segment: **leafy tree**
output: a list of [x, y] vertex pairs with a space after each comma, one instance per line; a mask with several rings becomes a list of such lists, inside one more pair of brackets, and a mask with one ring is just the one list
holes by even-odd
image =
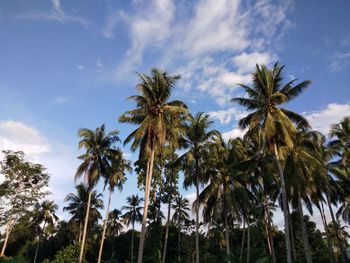
[[[208, 153], [207, 148], [207, 142], [218, 132], [213, 130], [208, 131], [209, 126], [213, 123], [209, 119], [209, 115], [205, 115], [202, 111], [194, 116], [188, 114], [188, 122], [185, 127], [185, 131], [181, 140], [183, 147], [187, 149], [185, 153], [179, 157], [175, 164], [180, 165], [184, 171], [185, 177], [184, 184], [185, 188], [195, 184], [196, 190], [196, 198], [198, 201], [200, 185], [206, 181], [204, 177], [205, 172], [204, 171], [205, 157]], [[199, 263], [199, 204], [195, 205], [196, 219], [196, 263]]]
[[125, 223], [129, 226], [131, 223], [132, 227], [131, 250], [131, 261], [129, 262], [133, 263], [134, 257], [134, 241], [135, 223], [137, 222], [141, 222], [142, 220], [142, 216], [141, 212], [143, 208], [140, 204], [143, 200], [144, 199], [138, 197], [138, 195], [133, 195], [129, 197], [127, 197], [127, 201], [128, 205], [127, 206], [123, 206], [122, 209], [126, 211], [123, 216]]
[[86, 152], [77, 158], [83, 161], [79, 166], [75, 175], [75, 180], [83, 175], [84, 175], [89, 192], [83, 232], [79, 262], [80, 263], [83, 261], [84, 253], [85, 242], [88, 224], [90, 204], [91, 202], [92, 189], [96, 186], [101, 176], [105, 176], [107, 174], [106, 167], [108, 161], [107, 157], [112, 155], [114, 143], [120, 140], [118, 136], [119, 132], [116, 130], [110, 132], [106, 134], [104, 124], [100, 127], [96, 127], [95, 131], [89, 129], [83, 128], [79, 130], [78, 134], [81, 139], [78, 146], [79, 149], [84, 148]]
[[152, 177], [154, 165], [154, 158], [156, 150], [161, 148], [167, 138], [167, 128], [170, 124], [169, 121], [175, 122], [179, 119], [180, 115], [187, 112], [186, 105], [180, 101], [168, 101], [176, 81], [181, 77], [179, 75], [171, 76], [166, 72], [162, 72], [155, 68], [151, 70], [151, 75], [139, 74], [140, 82], [137, 87], [141, 95], [130, 96], [129, 99], [134, 100], [137, 104], [137, 108], [129, 111], [120, 116], [119, 121], [139, 125], [139, 127], [129, 135], [125, 141], [127, 143], [134, 139], [131, 148], [134, 150], [141, 146], [140, 154], [144, 156], [147, 161], [146, 177], [145, 184], [144, 212], [142, 222], [138, 258], [138, 263], [142, 263], [144, 245], [146, 230], [146, 224], [148, 211], [150, 187], [152, 181]]
[[98, 263], [101, 262], [103, 247], [107, 225], [109, 212], [111, 201], [112, 194], [116, 186], [121, 192], [126, 179], [125, 173], [126, 171], [131, 172], [132, 168], [130, 162], [125, 159], [121, 150], [117, 149], [118, 150], [113, 151], [111, 156], [108, 156], [108, 160], [109, 162], [108, 167], [104, 168], [107, 170], [105, 177], [105, 188], [108, 184], [109, 190], [109, 199], [106, 212], [106, 217], [104, 223], [101, 242], [100, 247], [98, 259]]
[[[88, 205], [89, 195], [90, 195], [88, 187], [81, 183], [75, 186], [76, 190], [76, 194], [74, 193], [70, 193], [65, 197], [64, 201], [69, 203], [67, 206], [63, 208], [63, 211], [68, 211], [72, 216], [69, 222], [77, 222], [79, 225], [79, 235], [77, 241], [80, 243], [82, 239], [84, 221]], [[92, 224], [97, 223], [98, 220], [102, 218], [99, 209], [103, 209], [103, 205], [102, 194], [98, 194], [96, 190], [91, 191], [89, 219], [89, 222]]]
[[0, 219], [2, 224], [6, 224], [6, 230], [4, 242], [1, 250], [0, 257], [4, 255], [11, 231], [16, 223], [22, 216], [30, 211], [33, 206], [39, 202], [39, 200], [46, 196], [48, 193], [44, 188], [48, 186], [49, 176], [46, 172], [46, 170], [42, 165], [24, 161], [25, 156], [23, 152], [3, 151], [4, 157], [0, 163], [1, 173], [4, 177], [4, 181], [0, 185], [1, 192], [0, 199], [0, 203], [2, 207]]
[[[59, 207], [52, 201], [45, 200], [41, 204], [37, 204], [35, 207], [34, 216], [34, 220], [33, 218], [34, 223], [40, 227], [40, 224], [44, 223], [43, 226], [42, 231], [44, 237], [46, 228], [46, 226], [49, 225], [54, 226], [54, 225], [58, 220], [58, 216], [56, 215], [56, 211]], [[40, 236], [39, 234], [36, 250], [35, 252], [34, 263], [36, 263], [39, 248], [40, 240]]]
[[287, 262], [292, 263], [289, 224], [288, 212], [286, 208], [288, 204], [287, 199], [285, 181], [281, 160], [282, 157], [279, 151], [278, 146], [282, 144], [291, 147], [297, 130], [295, 124], [305, 127], [310, 127], [305, 118], [300, 115], [280, 106], [290, 101], [301, 94], [309, 85], [311, 81], [304, 81], [294, 86], [295, 79], [283, 84], [283, 77], [282, 72], [285, 67], [276, 63], [271, 70], [264, 65], [261, 66], [257, 65], [253, 77], [253, 83], [251, 87], [244, 85], [240, 85], [246, 92], [249, 98], [233, 98], [232, 102], [238, 103], [252, 112], [238, 122], [241, 128], [249, 128], [252, 133], [261, 130], [266, 139], [269, 148], [274, 156], [282, 190], [282, 197], [286, 239]]

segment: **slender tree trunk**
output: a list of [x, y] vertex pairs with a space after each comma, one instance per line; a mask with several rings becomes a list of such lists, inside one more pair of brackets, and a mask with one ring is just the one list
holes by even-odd
[[290, 238], [291, 243], [292, 257], [294, 262], [296, 260], [296, 256], [295, 241], [293, 227], [289, 205], [287, 207], [289, 221], [290, 223], [289, 227], [290, 225], [289, 231], [290, 229]]
[[229, 229], [227, 217], [228, 216], [227, 211], [226, 204], [226, 200], [227, 199], [223, 198], [224, 204], [224, 215], [225, 231], [226, 246], [226, 250], [227, 262], [230, 263], [231, 263], [230, 256], [231, 258], [230, 247], [229, 230]]
[[85, 243], [87, 231], [88, 226], [88, 222], [90, 209], [91, 201], [92, 191], [90, 188], [89, 193], [87, 207], [85, 219], [84, 226], [82, 241], [81, 246], [79, 259], [79, 263], [81, 263], [83, 262], [84, 254]]
[[179, 230], [178, 237], [178, 263], [182, 262], [181, 261], [181, 230], [180, 221], [179, 223], [179, 228], [178, 232]]
[[301, 199], [299, 195], [298, 201], [298, 205], [300, 220], [301, 224], [302, 232], [304, 247], [306, 258], [307, 263], [312, 263], [311, 249], [310, 248], [309, 241], [307, 233], [306, 226], [304, 218], [303, 209]]
[[199, 263], [199, 179], [197, 171], [196, 174], [196, 198], [197, 202], [196, 209], [196, 231], [195, 235], [196, 243], [196, 263]]
[[287, 263], [292, 263], [291, 250], [290, 239], [289, 226], [290, 224], [288, 216], [287, 205], [288, 205], [287, 200], [285, 182], [284, 176], [282, 168], [280, 161], [276, 143], [274, 142], [273, 144], [275, 159], [281, 183], [282, 193], [282, 200], [284, 209], [283, 210], [284, 217], [285, 233], [286, 245], [287, 259]]
[[245, 218], [243, 215], [243, 226], [242, 241], [240, 255], [240, 262], [243, 262], [244, 244], [245, 242]]
[[5, 253], [6, 248], [10, 234], [12, 230], [12, 224], [11, 220], [10, 220], [7, 225], [5, 238], [2, 248], [1, 252], [0, 257], [3, 257]]
[[273, 238], [271, 225], [271, 221], [269, 212], [268, 203], [268, 199], [266, 198], [265, 208], [267, 220], [268, 232], [268, 238], [270, 241], [271, 248], [271, 252], [273, 263], [276, 263], [276, 256], [275, 251]]
[[79, 223], [79, 235], [78, 242], [80, 243], [81, 242], [83, 229], [81, 228], [83, 228], [83, 224], [81, 220]]
[[[327, 202], [331, 216], [334, 227], [336, 227], [339, 223], [334, 214], [333, 209], [332, 207], [330, 198], [328, 193], [326, 191], [326, 196]], [[342, 261], [343, 263], [347, 262], [346, 256], [341, 242], [337, 234], [336, 233], [336, 238], [338, 249], [339, 249], [341, 253]]]
[[168, 208], [167, 217], [166, 228], [165, 237], [163, 253], [162, 263], [165, 263], [167, 249], [167, 245], [169, 232], [170, 219], [171, 205], [171, 196], [169, 196]]
[[146, 171], [146, 180], [145, 193], [144, 210], [141, 229], [139, 245], [138, 254], [138, 259], [137, 263], [142, 263], [143, 259], [143, 254], [144, 246], [146, 231], [146, 225], [148, 212], [149, 200], [151, 181], [153, 172], [154, 160], [155, 150], [153, 145], [152, 147], [151, 156], [149, 164], [149, 169], [148, 174]]
[[248, 217], [247, 222], [247, 261], [245, 262], [250, 263], [250, 221]]
[[134, 224], [135, 224], [133, 220], [132, 225], [132, 233], [131, 248], [131, 263], [133, 263], [134, 259]]
[[99, 252], [98, 261], [98, 263], [102, 262], [101, 261], [102, 255], [104, 242], [105, 236], [107, 225], [109, 212], [111, 201], [112, 193], [112, 189], [110, 189], [109, 194], [108, 206], [107, 207], [105, 219], [104, 223], [102, 236], [101, 241]]
[[210, 235], [210, 229], [211, 225], [209, 220], [208, 227], [207, 235], [206, 244], [206, 251], [205, 255], [204, 262], [207, 263], [208, 256], [208, 252], [207, 252], [209, 247]]
[[329, 233], [327, 221], [325, 216], [323, 202], [320, 202], [322, 207], [318, 206], [321, 216], [324, 227], [324, 231], [326, 232], [327, 242], [329, 253], [330, 263], [333, 263], [335, 257]]
[[[37, 259], [38, 252], [39, 248], [40, 240], [40, 234], [38, 237], [38, 242], [36, 248], [34, 259], [33, 263], [36, 263]], [[45, 229], [46, 223], [46, 222], [45, 220], [43, 227], [43, 234]]]

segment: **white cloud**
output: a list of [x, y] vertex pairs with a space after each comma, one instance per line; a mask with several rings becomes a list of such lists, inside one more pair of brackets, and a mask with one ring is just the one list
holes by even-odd
[[248, 53], [244, 52], [234, 57], [233, 60], [234, 63], [238, 69], [238, 72], [243, 73], [251, 72], [255, 68], [256, 64], [263, 64], [267, 65], [271, 63], [275, 57], [265, 52], [256, 52]]
[[202, 93], [210, 95], [219, 105], [225, 105], [234, 94], [238, 83], [248, 84], [251, 79], [250, 72], [254, 69], [255, 63], [270, 64], [276, 57], [272, 49], [276, 45], [278, 37], [292, 24], [288, 18], [288, 14], [293, 7], [293, 0], [279, 2], [264, 0], [251, 4], [250, 2], [235, 0], [200, 0], [193, 3], [167, 0], [154, 0], [150, 2], [142, 0], [133, 1], [135, 10], [129, 13], [118, 10], [107, 15], [104, 33], [106, 37], [112, 37], [118, 20], [125, 23], [129, 30], [131, 44], [123, 60], [119, 65], [114, 73], [114, 80], [119, 81], [125, 77], [125, 73], [130, 73], [136, 71], [142, 67], [144, 58], [149, 51], [153, 56], [153, 65], [160, 66], [181, 74], [183, 78], [178, 85], [188, 92], [197, 89]]
[[217, 119], [219, 120], [221, 124], [228, 124], [233, 120], [237, 121], [238, 120], [239, 120], [247, 115], [247, 113], [246, 111], [242, 111], [234, 107], [232, 107], [226, 110], [224, 110], [212, 111], [208, 113], [211, 118]]
[[317, 130], [326, 135], [329, 133], [330, 127], [332, 124], [339, 123], [344, 117], [349, 116], [350, 116], [350, 104], [346, 104], [332, 103], [327, 105], [324, 109], [317, 111], [308, 112], [304, 112], [303, 114], [309, 122], [313, 129]]
[[68, 100], [69, 102], [69, 98], [65, 96], [57, 96], [56, 98], [55, 96], [54, 102], [55, 104], [60, 105], [61, 105], [67, 102]]
[[90, 21], [82, 17], [73, 15], [66, 14], [62, 7], [61, 2], [60, 0], [51, 0], [52, 7], [51, 7], [50, 11], [46, 12], [33, 12], [16, 14], [13, 18], [20, 19], [40, 20], [55, 21], [63, 24], [66, 23], [75, 23], [79, 24], [84, 27], [88, 27], [91, 23]]
[[225, 132], [222, 133], [222, 136], [224, 140], [228, 141], [229, 139], [233, 139], [239, 137], [239, 138], [243, 138], [243, 137], [247, 130], [243, 130], [238, 127], [233, 128], [232, 130]]
[[84, 66], [83, 65], [79, 65], [78, 64], [77, 69], [82, 70], [84, 69]]
[[[20, 121], [9, 120], [5, 121], [0, 121], [0, 149], [5, 150], [22, 151], [26, 154], [26, 158], [30, 161], [43, 164], [46, 168], [51, 177], [49, 187], [49, 191], [52, 192], [52, 197], [62, 208], [64, 196], [70, 191], [73, 191], [74, 184], [73, 182], [73, 178], [76, 168], [78, 165], [77, 154], [69, 147], [55, 140], [51, 140], [37, 129]], [[2, 154], [0, 152], [0, 159], [2, 158]]]

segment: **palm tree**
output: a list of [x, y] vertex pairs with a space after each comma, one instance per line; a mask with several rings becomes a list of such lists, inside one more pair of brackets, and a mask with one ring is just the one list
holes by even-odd
[[122, 209], [126, 211], [123, 216], [124, 219], [127, 226], [132, 225], [132, 230], [131, 251], [131, 261], [129, 262], [133, 263], [134, 257], [134, 241], [135, 223], [137, 222], [141, 222], [142, 220], [142, 216], [141, 212], [143, 208], [140, 204], [143, 200], [144, 199], [138, 197], [138, 195], [133, 195], [128, 197], [127, 196], [127, 201], [128, 205], [127, 206], [123, 206]]
[[107, 157], [112, 155], [113, 147], [114, 143], [120, 140], [118, 136], [119, 132], [115, 130], [110, 132], [106, 134], [104, 124], [100, 127], [96, 127], [95, 131], [89, 129], [83, 128], [79, 130], [78, 134], [81, 139], [78, 148], [85, 148], [86, 152], [82, 155], [78, 157], [82, 162], [78, 168], [75, 176], [75, 180], [83, 175], [88, 187], [89, 193], [87, 209], [85, 218], [83, 234], [80, 253], [79, 259], [79, 263], [83, 262], [85, 242], [88, 224], [89, 213], [91, 198], [92, 189], [96, 186], [101, 176], [106, 176], [106, 169], [108, 161]]
[[179, 101], [168, 102], [175, 83], [180, 77], [179, 75], [172, 76], [155, 68], [151, 70], [151, 77], [144, 74], [138, 74], [141, 82], [136, 86], [141, 94], [129, 97], [128, 99], [133, 100], [137, 103], [137, 108], [126, 112], [119, 118], [119, 121], [138, 125], [139, 127], [129, 135], [125, 141], [126, 144], [133, 139], [132, 150], [136, 150], [140, 146], [140, 156], [142, 156], [147, 160], [147, 164], [145, 186], [144, 211], [142, 222], [139, 247], [138, 256], [138, 263], [142, 263], [146, 229], [146, 225], [149, 202], [149, 195], [153, 172], [154, 160], [155, 152], [160, 149], [167, 139], [167, 128], [170, 124], [169, 121], [174, 121], [179, 120], [180, 115], [187, 112], [187, 108], [185, 104]]
[[178, 226], [178, 262], [181, 262], [181, 229], [182, 223], [183, 223], [189, 220], [189, 216], [188, 211], [190, 211], [189, 204], [189, 200], [181, 196], [177, 196], [174, 201], [174, 203], [172, 206], [173, 210], [174, 208], [174, 213], [172, 218], [172, 222]]
[[350, 116], [348, 116], [343, 119], [340, 123], [332, 125], [331, 128], [329, 135], [329, 136], [334, 139], [329, 143], [329, 147], [331, 147], [336, 153], [340, 159], [336, 164], [344, 166], [349, 166], [350, 162]]
[[[180, 164], [185, 173], [184, 187], [187, 188], [192, 185], [195, 185], [196, 189], [196, 200], [198, 200], [200, 184], [204, 182], [204, 157], [208, 154], [207, 147], [207, 143], [213, 136], [218, 134], [216, 130], [208, 131], [207, 130], [212, 123], [209, 119], [209, 115], [205, 115], [202, 111], [194, 116], [189, 114], [187, 119], [188, 123], [185, 127], [184, 133], [181, 139], [182, 145], [188, 150], [175, 161], [175, 165]], [[199, 263], [199, 204], [198, 202], [194, 207], [196, 215], [196, 263]]]
[[108, 167], [106, 167], [107, 172], [105, 176], [105, 188], [108, 184], [109, 188], [109, 197], [104, 224], [103, 229], [100, 247], [98, 259], [98, 263], [101, 262], [103, 247], [107, 225], [109, 212], [111, 201], [112, 194], [114, 191], [115, 187], [117, 187], [119, 191], [122, 191], [123, 185], [126, 180], [125, 171], [132, 172], [131, 162], [123, 158], [123, 154], [121, 150], [117, 149], [117, 150], [113, 151], [111, 156], [108, 156], [108, 160], [109, 162]]
[[[58, 221], [58, 217], [55, 213], [58, 208], [58, 206], [53, 202], [55, 201], [51, 201], [45, 200], [47, 201], [44, 201], [40, 204], [36, 204], [34, 212], [34, 220], [35, 224], [39, 225], [43, 223], [44, 223], [42, 230], [43, 236], [45, 233], [45, 228], [47, 224], [53, 225]], [[40, 235], [39, 237], [34, 258], [34, 263], [36, 263], [39, 248], [40, 240]]]
[[107, 232], [109, 236], [115, 237], [121, 232], [124, 226], [124, 221], [122, 217], [122, 211], [118, 209], [114, 209], [109, 213], [107, 227]]
[[[283, 79], [282, 72], [285, 67], [275, 63], [272, 69], [268, 69], [265, 65], [261, 66], [257, 65], [253, 77], [253, 82], [251, 87], [244, 85], [239, 85], [247, 92], [248, 98], [233, 98], [232, 101], [241, 105], [251, 111], [247, 116], [240, 120], [239, 125], [242, 129], [249, 127], [251, 133], [258, 130], [262, 130], [269, 148], [274, 156], [282, 190], [282, 195], [283, 207], [286, 208], [288, 204], [287, 200], [286, 191], [285, 180], [281, 163], [281, 156], [279, 152], [278, 146], [282, 144], [289, 146], [293, 146], [293, 139], [297, 131], [295, 124], [306, 127], [310, 127], [307, 121], [300, 115], [285, 108], [281, 107], [281, 105], [290, 101], [302, 93], [309, 85], [311, 81], [304, 81], [294, 86], [295, 79], [285, 84], [282, 84]], [[290, 240], [289, 222], [287, 209], [283, 209], [285, 226], [286, 247], [288, 263], [292, 263]]]
[[[70, 193], [65, 197], [64, 201], [69, 203], [65, 208], [64, 206], [63, 211], [68, 211], [72, 216], [69, 222], [77, 222], [79, 225], [79, 231], [78, 242], [80, 243], [82, 238], [83, 230], [83, 226], [85, 221], [85, 217], [88, 205], [88, 201], [90, 192], [87, 186], [82, 183], [75, 186], [76, 190], [76, 194], [74, 193]], [[99, 209], [103, 209], [103, 205], [102, 194], [98, 194], [95, 190], [91, 192], [91, 198], [89, 211], [89, 222], [94, 223], [98, 221], [98, 220], [102, 218]]]

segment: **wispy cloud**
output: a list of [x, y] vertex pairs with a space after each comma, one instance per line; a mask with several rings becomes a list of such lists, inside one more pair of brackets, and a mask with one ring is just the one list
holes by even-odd
[[84, 27], [87, 27], [92, 23], [88, 20], [80, 16], [72, 15], [66, 13], [63, 8], [60, 0], [51, 0], [52, 8], [48, 11], [44, 11], [46, 12], [39, 11], [23, 13], [18, 14], [14, 15], [15, 20], [16, 19], [21, 19], [40, 20], [55, 21], [63, 24], [68, 23], [75, 23], [79, 24]]
[[69, 97], [63, 96], [58, 96], [54, 98], [54, 102], [55, 104], [60, 105], [65, 104], [68, 100], [69, 102]]
[[333, 55], [332, 55], [330, 59], [331, 59], [330, 70], [333, 72], [339, 71], [341, 70], [349, 64], [350, 60], [350, 52], [338, 52]]
[[112, 12], [106, 17], [105, 37], [113, 36], [116, 24], [119, 20], [129, 28], [131, 44], [123, 60], [116, 69], [115, 78], [125, 77], [125, 73], [137, 72], [142, 66], [147, 52], [154, 54], [153, 64], [182, 74], [181, 86], [186, 91], [196, 89], [202, 93], [210, 95], [218, 104], [222, 106], [228, 103], [228, 99], [236, 92], [235, 86], [239, 83], [247, 83], [251, 80], [250, 72], [254, 67], [256, 63], [270, 63], [277, 58], [272, 48], [277, 41], [273, 41], [285, 32], [293, 24], [288, 18], [288, 14], [293, 7], [293, 1], [276, 2], [271, 0], [263, 0], [253, 4], [236, 0], [202, 0], [186, 5], [182, 1], [160, 0], [152, 0], [150, 5], [147, 1], [138, 0], [133, 13], [128, 13], [121, 11]]

